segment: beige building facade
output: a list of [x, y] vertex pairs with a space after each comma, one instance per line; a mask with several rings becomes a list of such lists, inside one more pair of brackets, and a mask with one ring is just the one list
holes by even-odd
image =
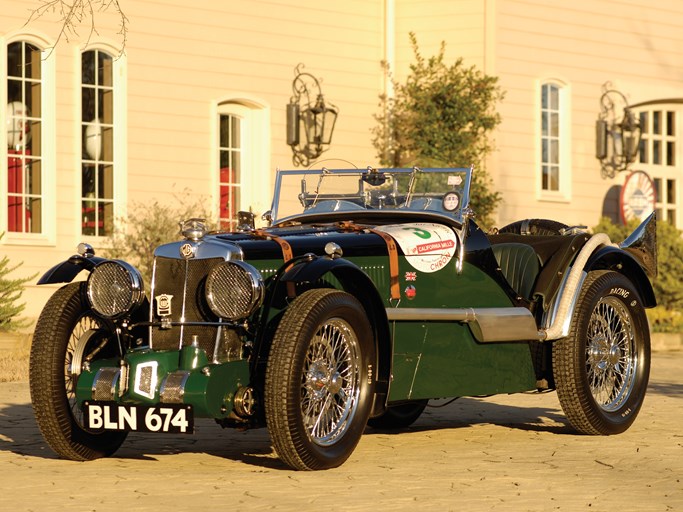
[[[371, 139], [380, 94], [392, 92], [380, 63], [387, 60], [400, 82], [413, 58], [407, 33], [415, 32], [423, 56], [434, 55], [444, 40], [449, 61], [463, 56], [466, 63], [498, 77], [506, 96], [499, 106], [502, 122], [494, 134], [496, 149], [485, 165], [503, 199], [496, 216], [500, 225], [519, 219], [539, 217], [592, 226], [606, 213], [619, 218], [621, 187], [634, 169], [648, 176], [635, 190], [636, 215], [653, 201], [661, 216], [680, 227], [683, 223], [678, 203], [683, 183], [680, 133], [683, 128], [683, 4], [677, 1], [548, 0], [348, 0], [344, 2], [273, 0], [183, 1], [120, 0], [128, 30], [121, 35], [121, 19], [115, 11], [97, 12], [92, 33], [87, 19], [76, 31], [60, 35], [61, 23], [53, 12], [25, 23], [41, 1], [15, 0], [4, 3], [0, 17], [1, 67], [0, 94], [5, 130], [0, 130], [0, 233], [0, 254], [21, 265], [16, 277], [40, 273], [72, 254], [80, 240], [99, 248], [106, 246], [112, 225], [134, 208], [156, 201], [167, 204], [199, 202], [229, 227], [237, 210], [251, 210], [259, 216], [269, 207], [276, 168], [292, 168], [292, 153], [286, 142], [286, 111], [297, 66], [319, 78], [325, 98], [339, 109], [331, 146], [316, 162], [331, 167], [378, 165]], [[596, 155], [596, 122], [602, 113], [601, 98], [608, 89], [617, 119], [622, 119], [624, 99], [641, 125], [640, 151], [628, 171], [604, 172]], [[54, 288], [28, 284], [26, 316], [35, 317]]]

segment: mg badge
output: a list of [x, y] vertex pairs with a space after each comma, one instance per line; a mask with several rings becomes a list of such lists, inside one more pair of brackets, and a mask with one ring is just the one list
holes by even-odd
[[181, 256], [185, 259], [189, 259], [194, 257], [194, 254], [195, 250], [192, 244], [188, 243], [184, 243], [180, 248], [180, 252]]
[[157, 316], [161, 317], [170, 316], [172, 313], [172, 307], [171, 303], [173, 295], [164, 294], [156, 296], [156, 308]]

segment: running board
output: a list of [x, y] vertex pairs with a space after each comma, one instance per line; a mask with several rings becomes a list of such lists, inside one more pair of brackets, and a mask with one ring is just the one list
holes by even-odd
[[390, 308], [385, 310], [389, 321], [422, 321], [459, 322], [468, 324], [476, 340], [482, 343], [502, 342], [539, 341], [544, 339], [544, 334], [540, 332], [529, 309], [518, 307], [508, 308], [471, 308], [457, 309], [435, 308]]

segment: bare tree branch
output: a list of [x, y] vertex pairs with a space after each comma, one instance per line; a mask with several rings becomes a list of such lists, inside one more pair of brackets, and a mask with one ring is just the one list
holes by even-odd
[[32, 11], [25, 25], [30, 23], [47, 15], [57, 15], [62, 25], [52, 50], [59, 42], [63, 38], [68, 42], [73, 38], [79, 37], [78, 28], [83, 24], [89, 22], [89, 32], [84, 46], [87, 46], [94, 35], [99, 35], [96, 23], [96, 14], [112, 10], [119, 16], [119, 29], [117, 33], [121, 38], [119, 57], [124, 54], [128, 36], [128, 27], [129, 21], [122, 9], [118, 0], [40, 0], [41, 5]]

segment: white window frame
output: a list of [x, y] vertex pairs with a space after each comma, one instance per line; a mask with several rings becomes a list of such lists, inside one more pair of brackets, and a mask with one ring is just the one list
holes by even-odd
[[[219, 229], [233, 229], [237, 227], [237, 212], [242, 209], [241, 197], [243, 176], [242, 169], [242, 154], [244, 137], [242, 133], [243, 128], [247, 127], [245, 117], [233, 113], [219, 112], [219, 187], [218, 191], [219, 197], [219, 207], [217, 216], [219, 224]], [[232, 132], [233, 120], [237, 120], [235, 124], [239, 125], [239, 137], [230, 136], [227, 145], [221, 144], [222, 137], [220, 132], [223, 118], [230, 120], [230, 132]], [[221, 213], [223, 202], [227, 200], [222, 194], [224, 185], [228, 190], [229, 202], [233, 200], [235, 193], [240, 199], [239, 203], [234, 208], [234, 217], [225, 218]], [[230, 180], [226, 182], [223, 179], [222, 173], [224, 168], [221, 159], [223, 151], [227, 153], [231, 161], [237, 156], [237, 166], [234, 162], [228, 166], [228, 172], [238, 172], [239, 178]], [[233, 208], [227, 207], [228, 215]], [[247, 113], [247, 118], [251, 115]]]
[[128, 190], [127, 147], [127, 60], [126, 53], [122, 54], [116, 45], [100, 41], [92, 41], [87, 47], [81, 48], [74, 54], [74, 103], [75, 107], [74, 118], [74, 182], [76, 186], [74, 190], [73, 203], [76, 213], [74, 220], [73, 232], [79, 240], [89, 242], [97, 246], [107, 245], [108, 236], [90, 236], [82, 234], [82, 215], [81, 211], [82, 189], [82, 143], [81, 139], [82, 119], [82, 98], [81, 94], [82, 80], [81, 72], [82, 54], [88, 51], [97, 50], [105, 52], [113, 57], [112, 81], [113, 93], [114, 129], [113, 140], [114, 190], [113, 205], [114, 229], [115, 231], [119, 220], [127, 216], [127, 194]]
[[256, 216], [256, 224], [260, 225], [260, 218], [263, 213], [270, 209], [272, 197], [272, 172], [270, 166], [270, 107], [262, 101], [243, 95], [232, 95], [213, 103], [211, 110], [212, 127], [210, 132], [212, 144], [211, 159], [212, 177], [211, 194], [214, 206], [213, 211], [218, 219], [220, 196], [220, 167], [219, 157], [220, 115], [231, 115], [241, 118], [241, 154], [240, 201], [238, 210], [248, 211], [250, 208]]
[[[57, 235], [56, 206], [56, 164], [57, 160], [56, 147], [56, 53], [47, 39], [28, 33], [17, 33], [0, 38], [2, 49], [0, 57], [0, 67], [3, 71], [0, 83], [0, 100], [4, 106], [8, 104], [7, 78], [7, 48], [10, 43], [25, 42], [41, 49], [41, 212], [42, 216], [41, 223], [42, 229], [40, 233], [8, 232], [7, 204], [8, 196], [8, 185], [5, 171], [0, 180], [0, 207], [3, 212], [0, 216], [0, 232], [6, 232], [0, 241], [1, 245], [56, 246]], [[7, 148], [7, 134], [4, 125], [0, 131], [0, 157], [3, 163], [2, 169], [6, 169], [8, 155]]]
[[[571, 173], [572, 166], [571, 161], [571, 106], [570, 102], [571, 94], [571, 89], [568, 82], [554, 78], [547, 78], [538, 81], [536, 89], [536, 139], [535, 157], [536, 181], [536, 196], [539, 201], [547, 201], [568, 203], [572, 200]], [[558, 111], [559, 115], [559, 185], [558, 190], [544, 190], [543, 185], [543, 169], [542, 150], [543, 146], [542, 119], [543, 112], [542, 99], [542, 88], [547, 85], [558, 87], [559, 103]]]
[[[680, 230], [683, 225], [683, 204], [682, 200], [683, 186], [683, 155], [682, 150], [683, 138], [679, 136], [683, 127], [683, 107], [677, 104], [667, 103], [657, 103], [638, 108], [636, 114], [639, 118], [641, 112], [648, 112], [648, 119], [647, 134], [643, 134], [644, 143], [648, 146], [646, 162], [640, 162], [640, 153], [633, 167], [646, 172], [655, 183], [658, 179], [662, 189], [666, 190], [668, 180], [674, 180], [675, 184], [674, 192], [675, 196], [675, 202], [671, 202], [669, 196], [660, 197], [659, 193], [656, 199], [655, 208], [658, 213], [658, 220], [665, 222], [668, 218], [668, 210], [673, 209], [675, 226]], [[652, 163], [653, 140], [661, 141], [662, 145], [662, 158], [659, 164]], [[652, 130], [653, 126], [653, 114], [656, 110], [662, 112], [662, 130], [660, 134], [654, 134]], [[675, 112], [673, 135], [667, 135], [664, 128], [667, 111]], [[666, 142], [674, 142], [674, 165], [668, 165], [666, 161]]]

